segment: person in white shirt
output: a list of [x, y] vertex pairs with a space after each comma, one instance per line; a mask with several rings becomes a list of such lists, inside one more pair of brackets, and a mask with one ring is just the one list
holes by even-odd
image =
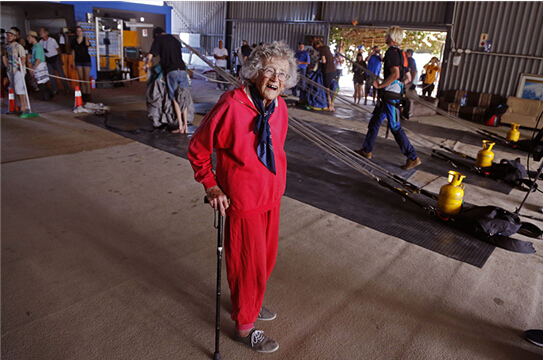
[[337, 51], [334, 55], [334, 64], [336, 67], [336, 80], [339, 81], [339, 79], [342, 75], [342, 68], [345, 61], [343, 55], [343, 50], [342, 46], [339, 46]]
[[[223, 45], [223, 40], [219, 40], [219, 46], [215, 48], [214, 48], [213, 52], [215, 60], [215, 65], [225, 70], [226, 70], [227, 63], [228, 51]], [[228, 83], [218, 83], [217, 86], [217, 90], [221, 90], [221, 85], [223, 86], [224, 90], [228, 90]], [[220, 81], [225, 81], [225, 80], [218, 72], [217, 74], [217, 80]]]
[[[49, 74], [54, 76], [56, 71], [59, 77], [66, 78], [62, 65], [62, 56], [59, 49], [59, 45], [54, 38], [49, 37], [49, 30], [46, 28], [42, 28], [39, 30], [39, 34], [42, 39], [40, 42], [44, 49]], [[58, 93], [56, 78], [51, 78], [51, 86], [54, 94]], [[68, 83], [65, 79], [60, 80], [67, 94], [71, 93]]]

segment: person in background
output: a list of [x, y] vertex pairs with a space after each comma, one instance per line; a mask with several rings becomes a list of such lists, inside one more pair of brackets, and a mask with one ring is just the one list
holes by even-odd
[[339, 84], [339, 80], [342, 75], [342, 68], [345, 61], [344, 57], [343, 56], [343, 50], [342, 46], [339, 46], [337, 51], [334, 55], [334, 64], [336, 68], [336, 79]]
[[[219, 40], [219, 47], [214, 48], [213, 52], [216, 66], [226, 71], [228, 54], [228, 50], [223, 46], [223, 40]], [[217, 71], [217, 80], [222, 82], [217, 83], [217, 90], [222, 90], [220, 89], [228, 90], [228, 83], [220, 83], [226, 81]]]
[[7, 68], [4, 63], [3, 58], [7, 55], [5, 42], [6, 36], [5, 37], [6, 32], [4, 28], [0, 28], [0, 48], [2, 60], [0, 63], [0, 68], [1, 70], [0, 75], [0, 79], [1, 81], [0, 86], [2, 86], [1, 92], [4, 99], [7, 97], [3, 95], [8, 93], [9, 80], [7, 76]]
[[[376, 44], [373, 48], [371, 52], [366, 59], [367, 69], [372, 73], [377, 76], [379, 76], [381, 71], [382, 61], [381, 54], [380, 56], [381, 49]], [[365, 89], [365, 100], [364, 105], [367, 105], [367, 98], [369, 94], [372, 89], [372, 84], [373, 86], [374, 79], [367, 76], [367, 79]], [[376, 103], [376, 92], [373, 88], [373, 105], [377, 104]]]
[[415, 82], [417, 78], [417, 67], [416, 62], [413, 56], [414, 51], [411, 49], [407, 49], [405, 53], [408, 59], [408, 65], [411, 75], [412, 79], [410, 83], [406, 84], [407, 87], [408, 85], [410, 90], [415, 90], [416, 87]]
[[54, 97], [53, 91], [51, 89], [46, 83], [50, 80], [47, 66], [46, 64], [43, 46], [38, 42], [38, 34], [34, 31], [30, 31], [27, 36], [27, 41], [32, 47], [32, 55], [28, 58], [29, 66], [32, 70], [31, 72], [33, 77], [37, 83], [41, 94], [41, 100], [47, 101]]
[[365, 46], [363, 45], [361, 45], [357, 47], [357, 52], [361, 54], [364, 52], [365, 52]]
[[243, 57], [243, 62], [245, 65], [245, 62], [253, 50], [256, 46], [251, 47], [249, 44], [246, 44], [241, 47], [241, 53]]
[[[40, 43], [44, 48], [47, 65], [49, 74], [55, 76], [55, 70], [59, 77], [66, 78], [63, 68], [62, 57], [57, 41], [53, 38], [49, 37], [49, 30], [43, 27], [39, 30], [39, 34], [41, 38]], [[58, 94], [58, 89], [57, 85], [56, 78], [52, 77], [51, 84], [54, 94]], [[70, 94], [70, 89], [68, 83], [65, 79], [62, 79], [61, 82], [65, 90], [66, 94]]]
[[[262, 306], [268, 279], [274, 268], [277, 257], [281, 200], [285, 190], [287, 165], [284, 145], [288, 128], [288, 111], [285, 101], [279, 96], [283, 90], [296, 84], [297, 66], [293, 51], [279, 41], [256, 47], [242, 67], [241, 78], [244, 86], [223, 94], [216, 105], [204, 118], [190, 141], [188, 155], [197, 181], [203, 184], [209, 204], [225, 216], [224, 240], [227, 276], [231, 294], [232, 309], [231, 317], [235, 324], [234, 340], [258, 352], [270, 353], [278, 350], [279, 344], [254, 326], [256, 320], [272, 320], [276, 318], [276, 313]], [[217, 159], [214, 173], [212, 156], [215, 150]]]
[[300, 87], [300, 90], [305, 88], [305, 84], [304, 79], [307, 74], [307, 68], [310, 63], [310, 56], [308, 52], [304, 50], [305, 46], [301, 40], [298, 44], [298, 50], [295, 54], [295, 58], [297, 59], [298, 69], [300, 76], [298, 83], [294, 88], [293, 86], [292, 92], [293, 96], [298, 96], [297, 93], [298, 88]]
[[243, 40], [240, 46], [236, 49], [235, 54], [237, 61], [237, 62], [236, 74], [239, 76], [240, 71], [244, 61], [244, 57], [242, 53], [242, 50], [243, 46], [247, 45], [247, 41], [245, 40]]
[[[402, 93], [404, 84], [401, 78], [401, 70], [403, 58], [399, 45], [403, 40], [403, 30], [399, 27], [393, 26], [389, 28], [385, 38], [385, 42], [389, 47], [385, 54], [384, 65], [384, 80], [380, 84], [376, 79], [373, 83], [374, 89], [384, 89], [379, 94], [379, 104], [375, 107], [362, 148], [356, 152], [366, 158], [371, 159], [375, 141], [381, 124], [386, 118], [391, 131], [402, 152], [407, 157], [406, 164], [401, 166], [402, 169], [408, 170], [420, 165], [421, 161], [418, 156], [416, 151], [405, 134], [400, 123], [400, 112], [397, 106], [400, 100], [398, 95]], [[409, 72], [404, 75], [409, 78]]]
[[241, 49], [243, 60], [244, 63], [250, 55], [252, 51], [256, 46], [252, 47], [247, 44], [246, 44], [242, 46]]
[[315, 49], [314, 44], [310, 46], [304, 46], [304, 50], [309, 54], [310, 60], [309, 59], [310, 64], [308, 66], [306, 70], [306, 76], [308, 77], [312, 76], [313, 73], [318, 70], [319, 52]]
[[28, 112], [28, 107], [25, 90], [25, 85], [24, 81], [26, 61], [26, 53], [24, 48], [16, 41], [17, 37], [17, 32], [13, 29], [11, 29], [6, 32], [6, 38], [7, 42], [6, 53], [3, 57], [3, 61], [4, 65], [7, 69], [7, 73], [10, 84], [10, 88], [13, 89], [14, 93], [19, 96], [22, 112]]
[[[21, 37], [20, 36], [20, 29], [17, 27], [11, 27], [11, 29], [15, 30], [17, 34], [17, 39], [15, 40], [25, 48], [25, 51], [27, 60], [28, 62], [29, 58], [28, 54], [31, 50], [31, 44], [29, 48], [29, 44]], [[30, 88], [37, 92], [39, 91], [39, 89], [38, 85], [35, 81], [33, 76], [30, 71], [29, 73], [28, 70], [25, 75], [25, 82], [26, 80], [28, 87], [26, 88]]]
[[86, 81], [81, 83], [82, 101], [89, 101], [90, 95], [90, 86], [89, 86], [91, 65], [91, 59], [88, 50], [90, 46], [89, 40], [84, 36], [82, 27], [78, 26], [76, 29], [76, 37], [72, 41], [70, 45], [72, 51], [73, 66], [77, 71], [80, 80]]
[[334, 64], [334, 59], [331, 53], [329, 46], [324, 46], [321, 39], [317, 39], [315, 43], [315, 48], [319, 53], [320, 69], [323, 74], [323, 78], [324, 86], [331, 91], [327, 93], [327, 97], [328, 111], [336, 111], [333, 103], [331, 94], [330, 94], [333, 89], [333, 81], [335, 78], [336, 72], [336, 68]]
[[173, 35], [165, 33], [165, 30], [160, 27], [156, 27], [153, 31], [153, 42], [143, 68], [146, 73], [148, 69], [153, 57], [159, 56], [161, 68], [167, 83], [168, 93], [169, 97], [173, 104], [179, 126], [173, 133], [188, 133], [188, 110], [186, 107], [182, 110], [175, 97], [175, 93], [179, 85], [190, 92], [186, 66], [183, 60], [181, 51], [182, 47], [181, 43]]
[[441, 69], [440, 62], [436, 57], [432, 57], [429, 63], [424, 66], [425, 76], [423, 84], [422, 95], [431, 96], [435, 86], [434, 83], [436, 79], [437, 73], [439, 73]]
[[20, 36], [20, 29], [17, 27], [11, 27], [11, 29], [15, 30], [17, 34], [16, 37], [17, 37], [16, 41], [26, 49], [27, 45], [25, 39], [21, 37]]
[[356, 59], [355, 63], [353, 63], [352, 72], [353, 70], [354, 96], [354, 103], [359, 104], [361, 99], [364, 94], [364, 82], [366, 79], [366, 73], [364, 69], [366, 67], [366, 63], [364, 62], [362, 53], [358, 53]]

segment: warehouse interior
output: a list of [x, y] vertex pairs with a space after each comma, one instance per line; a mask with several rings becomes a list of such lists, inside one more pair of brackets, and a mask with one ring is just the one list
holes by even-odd
[[[139, 59], [123, 59], [133, 79], [120, 86], [108, 86], [103, 75], [106, 62], [93, 59], [91, 72], [99, 83], [91, 92], [92, 101], [105, 111], [88, 112], [74, 111], [74, 94], [58, 94], [50, 102], [29, 100], [38, 117], [26, 118], [10, 113], [7, 93], [1, 107], [1, 247], [2, 359], [208, 359], [214, 357], [217, 254], [216, 214], [204, 201], [205, 189], [196, 181], [186, 154], [191, 135], [221, 95], [198, 55], [208, 56], [221, 38], [231, 54], [243, 39], [250, 43], [284, 40], [293, 50], [304, 35], [319, 36], [329, 41], [333, 25], [385, 29], [389, 26], [447, 32], [436, 99], [456, 91], [491, 95], [514, 107], [516, 102], [543, 105], [543, 100], [522, 98], [527, 83], [543, 84], [543, 42], [536, 34], [543, 24], [543, 3], [539, 2], [191, 2], [40, 2], [24, 3], [2, 2], [2, 28], [18, 27], [26, 34], [34, 24], [60, 24], [58, 32], [106, 15], [123, 20], [125, 45], [147, 53], [154, 25], [164, 27], [168, 33], [197, 35], [196, 54], [184, 49], [183, 58], [195, 57], [190, 86], [196, 114], [187, 135], [155, 130], [147, 115], [146, 78]], [[418, 188], [410, 198], [383, 185], [364, 172], [355, 170], [299, 133], [298, 123], [354, 151], [363, 143], [373, 105], [352, 105], [352, 88], [345, 86], [338, 91], [335, 113], [302, 107], [288, 89], [283, 95], [292, 121], [285, 147], [288, 162], [287, 187], [282, 203], [277, 264], [268, 282], [264, 305], [277, 312], [277, 320], [256, 324], [281, 345], [273, 354], [257, 354], [233, 341], [234, 326], [224, 263], [220, 319], [220, 352], [222, 359], [348, 359], [542, 359], [543, 349], [526, 340], [525, 330], [543, 328], [543, 238], [523, 232], [512, 235], [512, 242], [486, 241], [464, 232], [430, 212], [424, 193], [438, 194], [447, 181], [450, 169], [464, 173], [464, 205], [495, 206], [521, 214], [522, 221], [543, 229], [543, 193], [492, 179], [470, 170], [469, 161], [452, 156], [450, 162], [435, 154], [445, 148], [476, 158], [484, 140], [493, 140], [495, 161], [519, 159], [540, 187], [543, 182], [534, 178], [543, 161], [503, 141], [519, 115], [506, 113], [498, 126], [488, 126], [486, 119], [466, 120], [466, 114], [415, 99], [412, 118], [401, 122], [424, 163], [415, 169], [402, 171], [403, 157], [385, 126], [381, 126], [372, 163]], [[519, 129], [520, 139], [531, 140], [543, 126], [533, 110]], [[480, 47], [482, 33], [492, 46]]]

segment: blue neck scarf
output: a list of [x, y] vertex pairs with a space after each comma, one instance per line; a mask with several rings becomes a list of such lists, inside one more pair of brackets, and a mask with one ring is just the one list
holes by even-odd
[[271, 137], [271, 131], [269, 121], [270, 116], [272, 115], [275, 109], [275, 99], [265, 110], [262, 96], [255, 86], [250, 86], [249, 88], [253, 102], [258, 112], [258, 114], [255, 119], [255, 125], [253, 131], [254, 135], [258, 135], [258, 142], [256, 148], [257, 155], [262, 163], [275, 175], [276, 173], [275, 162]]

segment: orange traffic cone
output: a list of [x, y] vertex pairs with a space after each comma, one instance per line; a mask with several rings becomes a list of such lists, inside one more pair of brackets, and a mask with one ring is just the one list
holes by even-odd
[[13, 89], [10, 88], [9, 93], [9, 111], [5, 113], [8, 114], [15, 114], [20, 113], [18, 106], [16, 104], [15, 99], [15, 95]]
[[77, 107], [83, 106], [82, 94], [81, 93], [79, 86], [76, 86], [75, 91], [75, 102], [74, 109], [79, 108]]

